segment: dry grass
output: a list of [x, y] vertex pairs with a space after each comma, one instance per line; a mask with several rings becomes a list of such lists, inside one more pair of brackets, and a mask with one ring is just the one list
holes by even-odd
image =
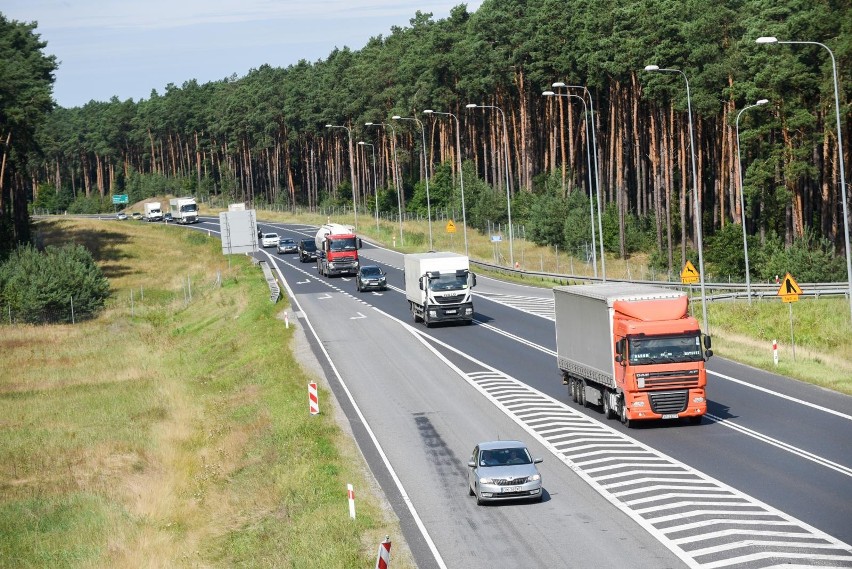
[[[292, 335], [276, 317], [281, 307], [271, 306], [261, 273], [243, 258], [234, 259], [231, 270], [209, 237], [180, 228], [134, 223], [60, 220], [39, 224], [44, 242], [75, 240], [89, 244], [113, 285], [113, 299], [100, 318], [74, 326], [4, 327], [0, 336], [0, 368], [12, 371], [0, 378], [0, 561], [0, 565], [65, 567], [316, 566], [315, 534], [330, 540], [319, 565], [326, 567], [368, 566], [375, 554], [374, 534], [400, 536], [399, 528], [374, 499], [362, 494], [358, 521], [349, 521], [344, 501], [347, 481], [366, 489], [363, 466], [350, 460], [358, 456], [329, 416], [310, 418], [306, 412], [304, 386], [309, 378], [286, 350]], [[185, 282], [192, 281], [193, 299], [187, 304]]]

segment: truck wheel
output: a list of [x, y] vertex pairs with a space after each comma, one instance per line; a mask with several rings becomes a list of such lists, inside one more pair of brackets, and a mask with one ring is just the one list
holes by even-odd
[[577, 387], [578, 383], [573, 377], [570, 381], [570, 392], [572, 400], [576, 403], [578, 402], [578, 391]]
[[602, 392], [603, 410], [604, 414], [607, 419], [612, 419], [616, 417], [616, 413], [614, 411], [612, 407], [610, 398], [612, 393], [608, 390], [604, 389]]
[[411, 301], [410, 303], [410, 307], [412, 316], [415, 323], [419, 323], [422, 319], [416, 314], [416, 310], [413, 303]]
[[586, 398], [585, 388], [586, 388], [584, 380], [580, 380], [578, 386], [578, 395], [579, 401], [582, 407], [587, 408], [589, 405]]
[[619, 410], [620, 420], [628, 430], [631, 426], [631, 421], [627, 415], [627, 408], [624, 401], [622, 400], [619, 406]]

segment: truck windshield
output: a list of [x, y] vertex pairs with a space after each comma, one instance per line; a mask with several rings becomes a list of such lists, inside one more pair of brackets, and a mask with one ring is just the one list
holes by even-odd
[[189, 204], [183, 205], [180, 207], [180, 211], [185, 213], [188, 212], [196, 212], [197, 210], [197, 204], [192, 203], [194, 204]]
[[350, 238], [346, 238], [334, 239], [330, 241], [330, 250], [334, 252], [356, 250], [356, 241], [354, 237]]
[[443, 273], [438, 276], [429, 279], [429, 289], [433, 291], [442, 291], [461, 290], [467, 287], [467, 274], [458, 275], [455, 273]]
[[630, 364], [635, 365], [681, 362], [691, 362], [703, 360], [700, 338], [697, 334], [682, 336], [661, 336], [629, 339], [628, 355]]

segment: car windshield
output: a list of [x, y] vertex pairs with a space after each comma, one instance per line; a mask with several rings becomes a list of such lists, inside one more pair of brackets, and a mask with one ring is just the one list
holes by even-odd
[[362, 275], [366, 277], [378, 277], [382, 276], [381, 268], [373, 266], [366, 266], [361, 269]]
[[275, 239], [278, 237], [277, 234], [271, 233], [267, 234], [264, 234], [263, 237], [265, 239]]
[[285, 238], [281, 240], [282, 245], [283, 244], [289, 245], [293, 245], [295, 244], [294, 240], [293, 240], [289, 238]]
[[429, 288], [433, 291], [440, 291], [463, 290], [467, 285], [467, 274], [463, 274], [459, 275], [455, 273], [443, 273], [438, 276], [429, 279]]
[[331, 240], [330, 245], [330, 251], [339, 251], [356, 250], [356, 242], [354, 237], [350, 238], [345, 238], [335, 239]]
[[316, 245], [314, 241], [310, 241], [306, 240], [301, 242], [301, 245], [304, 250], [311, 251], [316, 250]]
[[697, 333], [688, 335], [633, 338], [629, 340], [628, 354], [630, 364], [636, 365], [681, 362], [691, 362], [703, 360], [700, 339]]
[[480, 462], [480, 466], [505, 466], [514, 465], [531, 464], [532, 460], [526, 448], [513, 447], [513, 448], [486, 450], [481, 450]]

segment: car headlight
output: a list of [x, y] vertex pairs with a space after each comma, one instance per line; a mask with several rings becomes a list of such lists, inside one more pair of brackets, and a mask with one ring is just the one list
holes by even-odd
[[534, 474], [528, 478], [528, 481], [532, 482], [535, 481], [539, 481], [541, 478], [540, 474]]
[[480, 477], [479, 479], [479, 483], [482, 484], [492, 484], [492, 478], [488, 477]]

